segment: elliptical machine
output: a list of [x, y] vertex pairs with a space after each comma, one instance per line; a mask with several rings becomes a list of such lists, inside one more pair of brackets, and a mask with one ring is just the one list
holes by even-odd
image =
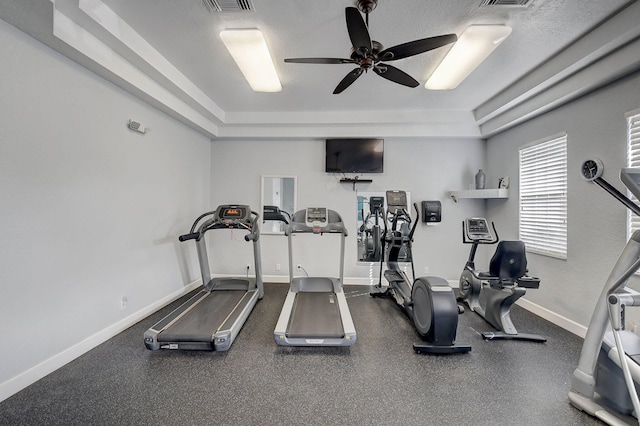
[[[459, 299], [467, 304], [471, 310], [477, 313], [499, 331], [482, 333], [483, 338], [487, 340], [503, 339], [518, 340], [525, 340], [537, 342], [546, 342], [546, 338], [539, 335], [518, 332], [510, 317], [510, 310], [513, 304], [521, 297], [525, 295], [527, 288], [539, 288], [540, 279], [526, 275], [527, 271], [527, 264], [525, 246], [522, 241], [500, 241], [493, 222], [491, 231], [485, 218], [468, 218], [463, 221], [463, 243], [472, 244], [469, 257], [461, 275], [459, 285]], [[499, 243], [491, 260], [488, 272], [481, 272], [475, 269], [475, 255], [479, 244], [494, 244]]]
[[[375, 262], [380, 261], [382, 254], [381, 228], [380, 219], [384, 219], [383, 209], [384, 205], [384, 197], [376, 196], [369, 197], [369, 212], [365, 217], [363, 214], [363, 223], [360, 228], [360, 232], [362, 234], [362, 242], [363, 248], [360, 261], [371, 262]], [[375, 219], [374, 222], [369, 228], [368, 223], [371, 218]]]
[[[640, 269], [640, 231], [634, 231], [613, 268], [597, 301], [584, 341], [578, 365], [573, 374], [569, 399], [574, 406], [611, 425], [630, 424], [637, 424], [640, 416], [640, 403], [637, 390], [640, 385], [640, 337], [630, 331], [625, 330], [625, 309], [640, 305], [640, 293], [625, 286], [630, 277]], [[640, 207], [602, 178], [603, 166], [601, 160], [594, 159], [583, 162], [582, 175], [586, 180], [594, 182], [623, 204], [636, 215], [640, 216]], [[620, 179], [636, 198], [640, 198], [640, 168], [623, 168], [620, 173]]]
[[[388, 209], [382, 239], [382, 248], [386, 254], [388, 270], [384, 271], [384, 275], [389, 284], [385, 289], [382, 285], [382, 276], [384, 257], [381, 258], [379, 282], [371, 293], [372, 296], [393, 298], [412, 321], [423, 342], [413, 344], [414, 350], [418, 353], [442, 354], [467, 353], [472, 349], [470, 345], [455, 344], [458, 320], [458, 316], [461, 312], [452, 289], [446, 280], [432, 276], [415, 278], [415, 273], [411, 250], [414, 233], [420, 216], [417, 204], [413, 203], [417, 215], [409, 233], [403, 232], [411, 225], [412, 219], [407, 210], [407, 199], [405, 191], [386, 191]], [[408, 259], [411, 264], [413, 283], [399, 266], [399, 259]], [[388, 219], [391, 223], [390, 231], [387, 224]]]

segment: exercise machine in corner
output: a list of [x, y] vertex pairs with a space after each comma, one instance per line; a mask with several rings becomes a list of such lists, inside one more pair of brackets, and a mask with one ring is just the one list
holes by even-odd
[[[493, 221], [491, 231], [485, 218], [468, 218], [463, 221], [463, 243], [471, 245], [470, 253], [460, 278], [459, 287], [459, 299], [468, 305], [470, 309], [478, 314], [499, 331], [483, 332], [482, 336], [487, 340], [504, 339], [546, 342], [546, 338], [539, 335], [518, 332], [511, 319], [510, 313], [512, 305], [520, 298], [526, 294], [526, 288], [532, 289], [539, 288], [540, 278], [527, 276], [527, 264], [525, 246], [523, 241], [500, 241]], [[475, 257], [477, 249], [480, 244], [495, 244], [499, 243], [490, 263], [488, 272], [479, 272], [475, 266]]]
[[[262, 299], [264, 293], [262, 278], [259, 238], [258, 214], [245, 205], [221, 205], [214, 211], [202, 214], [194, 222], [189, 233], [179, 237], [179, 241], [195, 240], [202, 278], [204, 288], [144, 333], [144, 341], [147, 349], [154, 350], [162, 349], [207, 350], [224, 351], [228, 350], [254, 307], [258, 299]], [[237, 229], [249, 232], [244, 237], [245, 241], [252, 241], [255, 270], [255, 277], [229, 278], [222, 277], [212, 278], [206, 246], [205, 235], [208, 230]]]
[[[432, 276], [415, 278], [413, 255], [411, 251], [414, 233], [420, 216], [417, 204], [413, 203], [417, 214], [410, 231], [406, 232], [413, 220], [407, 210], [407, 197], [405, 191], [386, 191], [388, 211], [384, 223], [385, 227], [383, 235], [383, 251], [386, 255], [388, 269], [383, 274], [390, 285], [383, 287], [382, 283], [383, 258], [381, 257], [379, 282], [370, 294], [375, 297], [388, 297], [394, 299], [412, 321], [423, 342], [413, 344], [414, 350], [418, 353], [441, 354], [468, 353], [472, 346], [455, 343], [460, 308], [457, 304], [453, 290], [447, 281], [441, 278]], [[399, 262], [401, 256], [411, 263], [413, 283], [401, 268]], [[391, 229], [388, 229], [387, 221], [391, 221]]]
[[[625, 329], [625, 311], [635, 306], [640, 306], [640, 293], [625, 286], [627, 282], [640, 268], [640, 231], [635, 231], [631, 236], [610, 273], [596, 304], [584, 341], [578, 365], [573, 374], [569, 399], [574, 406], [611, 425], [637, 424], [640, 413], [640, 403], [637, 390], [640, 385], [640, 337], [634, 333]], [[584, 178], [595, 183], [623, 204], [634, 214], [640, 216], [640, 207], [602, 178], [603, 165], [600, 160], [592, 159], [584, 162], [582, 166], [582, 174]], [[623, 168], [620, 173], [620, 180], [636, 198], [640, 198], [640, 168]]]
[[[384, 220], [383, 213], [384, 201], [384, 197], [376, 196], [369, 197], [369, 212], [365, 217], [363, 212], [363, 223], [360, 228], [359, 254], [359, 261], [368, 262], [376, 262], [380, 261], [382, 254], [382, 250], [381, 229], [380, 220]], [[368, 223], [373, 218], [373, 224]]]
[[[274, 339], [278, 345], [287, 346], [350, 346], [356, 342], [356, 332], [342, 287], [344, 271], [344, 250], [347, 231], [339, 214], [332, 210], [322, 207], [312, 207], [295, 213], [285, 232], [288, 238], [290, 287], [274, 331]], [[331, 234], [338, 234], [341, 238], [340, 263], [340, 278], [322, 277], [294, 277], [293, 268], [293, 235], [297, 233], [310, 233], [318, 235]]]

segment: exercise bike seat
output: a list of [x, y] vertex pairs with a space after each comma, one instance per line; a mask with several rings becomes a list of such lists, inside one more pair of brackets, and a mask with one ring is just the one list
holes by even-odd
[[539, 288], [540, 279], [527, 276], [527, 263], [525, 245], [523, 241], [501, 241], [498, 245], [489, 265], [489, 274], [499, 280], [498, 285], [510, 287], [516, 285], [526, 288]]
[[526, 268], [527, 263], [525, 252], [525, 244], [521, 241], [500, 241], [495, 252], [490, 261], [488, 272], [475, 272], [474, 275], [479, 279], [487, 282], [493, 288], [500, 289], [506, 287], [514, 287], [520, 277], [524, 277], [527, 271]]

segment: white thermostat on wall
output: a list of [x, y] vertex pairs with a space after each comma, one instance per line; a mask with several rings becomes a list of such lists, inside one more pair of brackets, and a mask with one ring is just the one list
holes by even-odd
[[144, 134], [146, 131], [146, 127], [141, 123], [133, 120], [129, 120], [128, 123], [128, 128], [134, 131], [136, 131]]

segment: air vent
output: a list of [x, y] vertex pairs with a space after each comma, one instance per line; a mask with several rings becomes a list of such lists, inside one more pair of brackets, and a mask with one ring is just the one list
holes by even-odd
[[482, 0], [480, 6], [483, 7], [496, 6], [519, 7], [528, 7], [534, 0]]
[[202, 0], [204, 4], [210, 12], [238, 12], [253, 11], [254, 9], [253, 5], [251, 0]]

